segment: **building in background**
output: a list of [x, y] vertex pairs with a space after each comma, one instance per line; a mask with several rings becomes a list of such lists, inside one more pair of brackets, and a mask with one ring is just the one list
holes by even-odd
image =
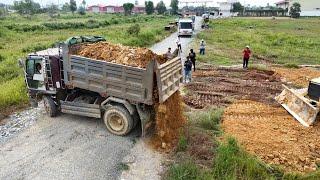
[[[88, 12], [97, 13], [109, 13], [111, 14], [124, 13], [124, 10], [123, 6], [105, 5], [90, 5], [92, 6], [88, 6], [87, 10]], [[132, 11], [132, 13], [137, 14], [141, 14], [145, 13], [145, 6], [135, 5]]]
[[303, 16], [320, 16], [320, 0], [283, 0], [276, 3], [276, 5], [277, 7], [290, 10], [290, 7], [294, 4], [292, 3], [298, 2], [301, 6], [301, 11], [300, 15]]
[[228, 0], [226, 1], [218, 2], [219, 6], [219, 12], [218, 16], [223, 17], [229, 17], [234, 16], [234, 13], [232, 11], [234, 2], [235, 3], [240, 1], [238, 0]]

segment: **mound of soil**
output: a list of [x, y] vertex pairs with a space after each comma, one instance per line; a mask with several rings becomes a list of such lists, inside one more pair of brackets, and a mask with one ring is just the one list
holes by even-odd
[[158, 55], [154, 53], [150, 50], [146, 48], [141, 48], [125, 46], [118, 44], [113, 44], [106, 42], [97, 42], [99, 43], [85, 44], [80, 44], [70, 48], [71, 55], [72, 54], [78, 55], [99, 60], [103, 60], [114, 63], [126, 65], [136, 67], [145, 68], [151, 60], [156, 60], [161, 64], [166, 62], [167, 58], [162, 55]]
[[225, 132], [230, 135], [235, 136], [244, 147], [245, 149], [261, 158], [263, 160], [268, 163], [283, 166], [285, 171], [290, 171], [309, 172], [315, 170], [320, 162], [320, 120], [312, 127], [307, 128], [303, 126], [290, 115], [280, 106], [275, 107], [258, 102], [244, 100], [240, 100], [226, 108], [223, 118], [222, 126]]
[[253, 100], [269, 104], [277, 104], [273, 98], [282, 90], [280, 78], [271, 71], [251, 70], [250, 71], [239, 69], [234, 69], [220, 68], [216, 69], [199, 69], [194, 73], [192, 82], [186, 85], [187, 92], [184, 98], [184, 102], [188, 105], [194, 108], [199, 109], [210, 106], [225, 107], [230, 104], [236, 99], [244, 99]]
[[310, 68], [305, 67], [307, 68], [291, 69], [277, 67], [274, 67], [273, 70], [278, 74], [284, 78], [285, 78], [285, 81], [290, 81], [296, 85], [303, 87], [307, 87], [309, 83], [310, 80], [320, 77], [320, 71]]
[[180, 133], [180, 128], [185, 125], [186, 121], [186, 120], [183, 114], [183, 110], [181, 97], [179, 91], [178, 91], [168, 98], [165, 102], [161, 104], [157, 104], [155, 108], [156, 116], [156, 133], [152, 141], [153, 146], [157, 148], [157, 149], [161, 149], [170, 150], [175, 145]]

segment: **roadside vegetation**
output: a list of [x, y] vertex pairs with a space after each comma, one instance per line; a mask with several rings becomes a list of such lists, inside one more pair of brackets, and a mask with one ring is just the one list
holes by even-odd
[[246, 45], [250, 46], [253, 52], [252, 62], [266, 62], [278, 64], [290, 64], [291, 67], [301, 64], [319, 64], [320, 54], [319, 48], [320, 46], [320, 18], [278, 19], [274, 20], [270, 19], [256, 19], [234, 18], [230, 19], [221, 19], [210, 21], [210, 29], [204, 31], [198, 34], [197, 38], [197, 42], [203, 39], [207, 42], [206, 56], [198, 56], [200, 61], [221, 65], [229, 65], [242, 63], [242, 51]]
[[[159, 15], [134, 15], [130, 16], [103, 14], [91, 14], [87, 13], [86, 15], [70, 14], [60, 14], [59, 16], [53, 17], [46, 14], [38, 14], [30, 16], [23, 16], [15, 14], [8, 15], [0, 20], [1, 25], [0, 30], [0, 107], [2, 112], [7, 108], [14, 105], [24, 104], [28, 102], [22, 71], [18, 66], [17, 59], [25, 56], [29, 53], [52, 47], [56, 42], [63, 41], [72, 36], [89, 35], [99, 35], [105, 37], [109, 42], [116, 43], [120, 43], [124, 45], [145, 47], [153, 44], [161, 40], [171, 32], [165, 32], [163, 27], [175, 18], [174, 17]], [[128, 33], [129, 27], [139, 27], [139, 31], [135, 30], [133, 34]]]
[[[212, 109], [194, 112], [188, 114], [189, 120], [189, 125], [185, 131], [185, 136], [181, 136], [178, 143], [176, 155], [174, 155], [174, 163], [169, 168], [166, 175], [166, 179], [175, 180], [197, 180], [220, 179], [226, 180], [233, 179], [250, 179], [254, 180], [259, 179], [280, 179], [289, 180], [308, 179], [315, 180], [320, 178], [320, 172], [319, 170], [312, 173], [302, 175], [302, 174], [285, 173], [280, 167], [268, 165], [256, 157], [250, 154], [243, 149], [236, 139], [225, 135], [220, 128], [221, 119], [223, 114], [223, 109]], [[195, 143], [195, 141], [199, 141], [199, 143]], [[211, 152], [211, 156], [207, 155]]]

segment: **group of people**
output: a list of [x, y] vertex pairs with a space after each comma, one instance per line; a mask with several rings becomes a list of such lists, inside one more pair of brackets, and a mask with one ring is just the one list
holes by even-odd
[[[193, 49], [190, 49], [190, 51], [184, 63], [184, 69], [185, 75], [184, 73], [185, 78], [185, 82], [191, 82], [191, 76], [192, 66], [194, 71], [196, 70], [196, 54]], [[200, 55], [204, 55], [205, 53], [205, 45], [206, 47], [204, 40], [201, 40], [200, 44], [199, 53]], [[178, 37], [176, 41], [177, 48], [180, 53], [182, 53], [182, 49], [180, 37]], [[168, 52], [166, 53], [167, 57], [172, 57], [172, 55], [171, 48], [168, 48]]]
[[[184, 77], [186, 83], [189, 82], [191, 82], [191, 78], [192, 76], [191, 74], [192, 70], [192, 66], [194, 71], [196, 70], [195, 64], [196, 60], [196, 54], [193, 49], [190, 49], [190, 51], [184, 63], [184, 73], [185, 71]], [[248, 67], [249, 60], [251, 56], [251, 51], [249, 46], [245, 46], [247, 47], [243, 50], [243, 68], [245, 69], [249, 68]], [[203, 39], [200, 41], [199, 50], [199, 54], [201, 55], [205, 55], [206, 44], [204, 40]], [[180, 37], [178, 37], [176, 41], [177, 48], [180, 53], [182, 53], [182, 49]], [[171, 48], [168, 48], [168, 52], [166, 54], [167, 58], [172, 59], [174, 55], [173, 54], [171, 51]]]

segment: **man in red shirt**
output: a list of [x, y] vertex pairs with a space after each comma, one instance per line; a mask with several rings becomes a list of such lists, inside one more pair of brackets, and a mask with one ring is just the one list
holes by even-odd
[[248, 68], [248, 63], [251, 55], [251, 51], [249, 46], [245, 46], [247, 47], [243, 50], [243, 68]]

